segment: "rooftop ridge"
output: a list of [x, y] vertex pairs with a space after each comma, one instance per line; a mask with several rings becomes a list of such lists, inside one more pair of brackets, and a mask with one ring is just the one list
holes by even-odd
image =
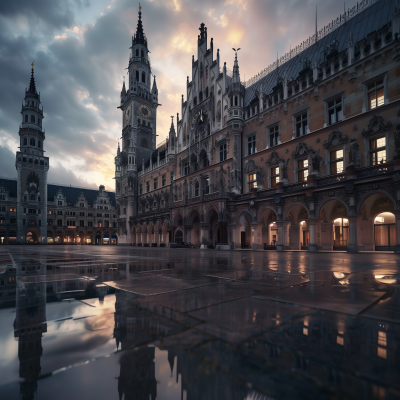
[[[89, 190], [99, 191], [99, 189], [79, 186], [56, 183], [47, 182], [47, 185], [50, 185], [64, 187], [80, 189]], [[8, 177], [0, 176], [0, 181], [5, 180], [10, 180], [17, 181], [17, 178]], [[104, 191], [111, 193], [115, 193], [114, 191], [106, 190]]]
[[296, 56], [338, 28], [343, 25], [363, 11], [381, 0], [362, 0], [361, 2], [342, 14], [330, 23], [322, 28], [314, 34], [277, 60], [272, 63], [267, 67], [244, 83], [244, 86], [247, 88], [262, 79], [277, 68]]

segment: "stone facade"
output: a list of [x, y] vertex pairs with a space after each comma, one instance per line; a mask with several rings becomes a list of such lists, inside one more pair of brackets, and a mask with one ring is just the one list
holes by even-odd
[[[192, 59], [192, 80], [188, 76], [186, 99], [182, 96], [181, 118], [177, 114], [176, 129], [172, 121], [168, 139], [137, 167], [137, 201], [132, 205], [137, 216], [121, 216], [121, 226], [129, 227], [132, 246], [162, 246], [171, 241], [189, 241], [203, 247], [291, 250], [400, 250], [400, 90], [399, 49], [400, 14], [394, 3], [387, 0], [362, 2], [357, 10], [345, 14], [295, 49], [296, 57], [291, 53], [246, 83], [240, 80], [237, 52], [234, 59], [233, 72], [228, 71], [225, 62], [221, 69], [219, 51], [214, 59], [213, 40], [208, 44], [206, 26], [200, 25], [197, 60]], [[372, 32], [361, 33], [355, 28], [356, 20], [365, 19], [383, 9], [387, 17], [379, 21], [368, 21], [377, 28]]]

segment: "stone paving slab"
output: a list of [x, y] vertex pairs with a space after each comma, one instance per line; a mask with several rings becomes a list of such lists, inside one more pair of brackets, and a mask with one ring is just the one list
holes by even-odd
[[237, 300], [213, 306], [189, 313], [189, 314], [205, 322], [196, 328], [201, 331], [233, 344], [237, 344], [247, 340], [254, 336], [259, 335], [280, 325], [288, 322], [313, 310], [308, 307], [298, 306], [262, 300], [254, 298], [242, 298]]

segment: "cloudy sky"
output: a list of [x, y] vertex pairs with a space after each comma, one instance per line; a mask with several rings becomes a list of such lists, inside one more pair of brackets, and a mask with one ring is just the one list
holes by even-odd
[[[45, 118], [43, 122], [46, 132], [45, 150], [50, 158], [49, 182], [91, 187], [103, 184], [113, 190], [114, 159], [118, 139], [121, 135], [121, 111], [117, 109], [124, 74], [128, 63], [129, 49], [137, 24], [138, 1], [125, 0], [13, 0], [0, 2], [0, 177], [15, 177], [15, 153], [19, 145], [18, 132], [22, 99], [30, 77], [30, 65], [34, 60], [36, 85], [41, 94]], [[318, 27], [326, 25], [343, 11], [344, 4], [334, 0], [143, 0], [141, 4], [144, 30], [148, 40], [153, 73], [157, 78], [160, 106], [157, 113], [158, 140], [163, 141], [169, 132], [170, 116], [180, 112], [181, 95], [185, 94], [186, 76], [190, 75], [192, 54], [196, 53], [198, 29], [202, 21], [208, 27], [208, 39], [214, 38], [214, 52], [219, 47], [221, 67], [226, 60], [228, 68], [232, 69], [234, 54], [231, 47], [240, 47], [239, 60], [241, 78], [247, 80], [274, 61], [278, 52], [280, 56], [315, 32], [315, 8], [318, 3]], [[355, 0], [347, 0], [346, 9], [356, 4]]]

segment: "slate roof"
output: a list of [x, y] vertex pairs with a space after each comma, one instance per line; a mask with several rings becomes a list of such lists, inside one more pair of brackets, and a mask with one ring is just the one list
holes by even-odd
[[[60, 188], [66, 197], [67, 202], [72, 206], [76, 203], [81, 193], [83, 192], [89, 205], [93, 205], [99, 193], [99, 189], [91, 189], [68, 186], [48, 184], [47, 186], [48, 192], [48, 201], [54, 201], [54, 197], [57, 193]], [[17, 181], [13, 179], [4, 179], [4, 178], [0, 180], [0, 185], [4, 185], [4, 186], [9, 193], [11, 197], [17, 198]], [[112, 206], [116, 206], [115, 199], [115, 192], [105, 191], [108, 195], [110, 199]]]
[[[381, 0], [352, 18], [346, 23], [327, 35], [292, 59], [279, 66], [279, 74], [282, 76], [285, 72], [289, 81], [297, 78], [299, 73], [303, 68], [303, 61], [312, 61], [317, 57], [321, 63], [324, 61], [324, 49], [336, 39], [338, 42], [338, 50], [339, 54], [347, 48], [350, 34], [353, 33], [353, 43], [356, 44], [371, 33], [381, 28], [390, 22], [395, 8], [395, 1], [391, 0]], [[277, 71], [275, 70], [264, 77], [247, 88], [245, 92], [245, 107], [247, 107], [254, 98], [255, 92], [262, 84], [263, 93], [270, 94], [273, 88], [277, 83]]]

